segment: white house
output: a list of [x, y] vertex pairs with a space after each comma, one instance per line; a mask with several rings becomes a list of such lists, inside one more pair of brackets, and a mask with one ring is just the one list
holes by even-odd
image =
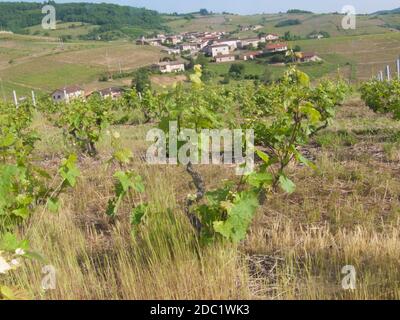
[[265, 52], [271, 53], [280, 52], [286, 52], [288, 50], [288, 46], [287, 44], [279, 43], [272, 43], [274, 44], [270, 44], [266, 45], [265, 50]]
[[312, 39], [316, 39], [320, 40], [320, 39], [324, 38], [324, 35], [320, 34], [313, 34], [309, 35], [309, 38]]
[[207, 53], [213, 57], [215, 57], [219, 55], [227, 55], [230, 53], [229, 46], [225, 44], [218, 44], [216, 45], [212, 45], [207, 47]]
[[235, 61], [235, 55], [229, 54], [225, 55], [219, 55], [215, 57], [215, 62], [217, 63], [230, 62]]
[[264, 52], [262, 51], [248, 51], [250, 52], [246, 52], [239, 55], [238, 58], [241, 60], [247, 61], [248, 60], [253, 60], [257, 57], [261, 55]]
[[198, 49], [197, 50], [197, 46], [196, 44], [188, 43], [183, 43], [185, 44], [181, 44], [180, 47], [181, 51], [188, 51], [192, 52], [193, 51], [197, 51]]
[[185, 67], [184, 63], [176, 61], [173, 61], [169, 62], [161, 62], [156, 65], [156, 66], [161, 73], [168, 73], [179, 72], [183, 72], [185, 71]]
[[123, 90], [120, 88], [115, 87], [112, 87], [104, 89], [98, 91], [98, 92], [103, 99], [109, 98], [114, 99], [116, 99], [122, 96]]
[[247, 39], [243, 39], [238, 41], [238, 44], [239, 48], [252, 47], [257, 48], [260, 42], [263, 42], [258, 38], [251, 38]]
[[84, 98], [85, 96], [85, 91], [80, 87], [76, 85], [72, 85], [74, 86], [68, 86], [55, 90], [51, 95], [54, 102], [61, 102], [63, 101], [68, 102], [71, 100], [78, 98]]
[[312, 52], [301, 52], [300, 55], [300, 62], [318, 62], [323, 60], [319, 57], [319, 56]]
[[226, 45], [228, 46], [230, 51], [233, 51], [237, 49], [238, 45], [238, 39], [221, 39], [223, 40], [218, 40], [214, 41], [214, 44], [219, 45]]
[[279, 40], [279, 35], [270, 33], [271, 34], [267, 34], [265, 37], [265, 40], [268, 41], [275, 41]]
[[178, 48], [166, 48], [161, 51], [170, 55], [174, 54], [178, 54], [178, 56], [181, 52], [182, 51]]
[[206, 47], [208, 46], [210, 41], [206, 39], [202, 38], [204, 39], [199, 39], [197, 42], [197, 48], [201, 50], [202, 50]]

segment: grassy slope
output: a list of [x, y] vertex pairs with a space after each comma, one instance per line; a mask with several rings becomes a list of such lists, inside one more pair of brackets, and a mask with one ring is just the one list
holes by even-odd
[[97, 27], [96, 26], [89, 24], [77, 22], [69, 22], [67, 23], [57, 23], [55, 30], [44, 30], [41, 25], [33, 26], [25, 29], [32, 35], [39, 35], [43, 36], [48, 34], [48, 36], [53, 37], [57, 37], [69, 35], [73, 38], [76, 38], [81, 35], [85, 35]]
[[[207, 17], [197, 17], [196, 19], [188, 20], [181, 18], [171, 18], [167, 24], [174, 32], [191, 31], [210, 31], [214, 30], [233, 31], [237, 29], [239, 25], [262, 25], [265, 27], [255, 32], [248, 31], [237, 34], [239, 36], [253, 36], [261, 32], [271, 32], [283, 35], [286, 31], [290, 31], [293, 35], [305, 36], [314, 31], [325, 31], [334, 36], [356, 35], [382, 33], [390, 32], [390, 29], [384, 27], [385, 21], [390, 16], [379, 16], [375, 17], [369, 16], [357, 16], [357, 28], [354, 30], [342, 30], [341, 23], [343, 16], [331, 14], [273, 14], [259, 14], [257, 15], [242, 16], [234, 15], [219, 15]], [[302, 23], [299, 25], [275, 28], [275, 24], [288, 19], [299, 19]], [[400, 15], [391, 15], [392, 23], [400, 23]]]
[[1, 38], [0, 47], [0, 76], [3, 82], [0, 86], [0, 94], [10, 98], [11, 90], [16, 89], [20, 95], [29, 93], [32, 88], [40, 93], [49, 92], [61, 86], [73, 84], [93, 84], [98, 79], [99, 75], [107, 71], [130, 70], [159, 61], [161, 54], [159, 48], [138, 46], [125, 42], [98, 42], [82, 41], [68, 42], [61, 45], [56, 39], [14, 35]]
[[400, 32], [389, 32], [391, 33], [358, 36], [346, 37], [340, 37], [318, 40], [305, 40], [293, 42], [293, 45], [299, 44], [304, 51], [314, 51], [324, 57], [333, 53], [339, 55], [344, 59], [355, 63], [357, 68], [356, 77], [360, 80], [365, 80], [376, 74], [379, 70], [383, 70], [386, 65], [390, 64], [394, 70], [395, 66], [395, 62], [399, 55], [400, 49]]

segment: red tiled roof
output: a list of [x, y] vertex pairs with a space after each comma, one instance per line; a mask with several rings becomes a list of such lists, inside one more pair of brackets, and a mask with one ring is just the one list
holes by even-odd
[[282, 44], [276, 43], [278, 44], [270, 44], [266, 45], [266, 49], [269, 50], [274, 49], [278, 49], [282, 48], [287, 47], [287, 44]]
[[317, 55], [313, 52], [303, 52], [302, 55], [303, 58], [311, 58]]

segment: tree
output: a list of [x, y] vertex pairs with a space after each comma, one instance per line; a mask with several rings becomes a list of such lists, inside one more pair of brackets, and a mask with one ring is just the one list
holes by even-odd
[[145, 90], [150, 89], [151, 89], [151, 82], [148, 71], [143, 69], [139, 69], [135, 74], [134, 78], [132, 81], [132, 87], [134, 87], [135, 88], [137, 92], [143, 93]]
[[209, 62], [208, 58], [202, 53], [200, 53], [197, 57], [194, 64], [200, 65], [204, 68]]
[[203, 8], [201, 9], [200, 9], [199, 13], [204, 16], [207, 15], [209, 15], [210, 14], [208, 10], [204, 8]]
[[272, 56], [270, 60], [270, 62], [275, 63], [282, 63], [286, 62], [286, 56], [283, 54], [277, 54], [273, 56]]
[[266, 43], [264, 42], [259, 42], [257, 48], [259, 50], [263, 50], [265, 47]]
[[293, 49], [294, 52], [301, 52], [301, 47], [298, 45], [296, 45]]
[[267, 66], [265, 69], [263, 76], [262, 75], [261, 80], [265, 83], [269, 83], [273, 81], [274, 79], [272, 70]]
[[229, 75], [235, 78], [241, 78], [244, 74], [245, 69], [245, 65], [243, 64], [232, 64], [229, 70]]
[[286, 41], [290, 41], [292, 37], [291, 33], [292, 32], [289, 31], [285, 32], [284, 37], [284, 38]]

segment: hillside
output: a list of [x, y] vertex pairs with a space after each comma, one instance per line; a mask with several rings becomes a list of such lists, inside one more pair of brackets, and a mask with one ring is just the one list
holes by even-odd
[[[64, 23], [69, 22], [76, 22], [89, 24], [98, 26], [95, 30], [91, 30], [87, 34], [88, 38], [95, 39], [101, 37], [105, 40], [109, 40], [116, 37], [131, 36], [135, 37], [146, 31], [164, 30], [163, 20], [160, 14], [155, 11], [127, 6], [121, 6], [112, 4], [74, 3], [57, 4], [53, 2], [48, 2], [55, 6], [57, 14], [57, 21]], [[43, 15], [40, 10], [44, 5], [40, 3], [4, 2], [0, 4], [0, 27], [19, 33], [27, 33], [25, 28], [39, 25], [42, 21]]]
[[11, 99], [12, 90], [16, 90], [18, 95], [29, 95], [32, 89], [39, 93], [47, 93], [59, 87], [71, 84], [78, 84], [83, 85], [89, 89], [93, 87], [110, 86], [109, 82], [99, 83], [98, 79], [100, 75], [108, 71], [112, 72], [130, 70], [147, 65], [158, 62], [162, 55], [159, 48], [138, 46], [125, 42], [82, 41], [61, 43], [55, 38], [21, 35], [0, 35], [0, 93], [1, 98]]
[[[193, 15], [189, 17], [185, 16], [169, 16], [165, 17], [167, 27], [175, 32], [190, 31], [214, 31], [219, 30], [233, 32], [235, 36], [241, 37], [254, 36], [261, 32], [268, 32], [277, 33], [282, 35], [286, 32], [290, 31], [293, 35], [305, 38], [314, 31], [321, 32], [323, 31], [328, 33], [332, 36], [346, 36], [385, 33], [392, 31], [387, 20], [389, 18], [387, 15], [379, 16], [357, 16], [357, 28], [354, 30], [342, 30], [341, 23], [343, 16], [338, 14], [309, 14], [301, 13], [289, 14], [285, 13], [283, 14], [263, 14], [243, 16], [239, 15], [211, 15], [207, 16]], [[248, 25], [258, 25], [263, 27], [255, 31], [247, 31], [241, 32], [239, 27]], [[280, 27], [278, 26], [289, 20], [299, 20], [299, 24]], [[396, 25], [400, 23], [400, 15], [391, 17], [390, 24]]]
[[373, 14], [379, 15], [390, 14], [400, 14], [400, 8], [396, 8], [396, 9], [389, 10], [379, 11]]

